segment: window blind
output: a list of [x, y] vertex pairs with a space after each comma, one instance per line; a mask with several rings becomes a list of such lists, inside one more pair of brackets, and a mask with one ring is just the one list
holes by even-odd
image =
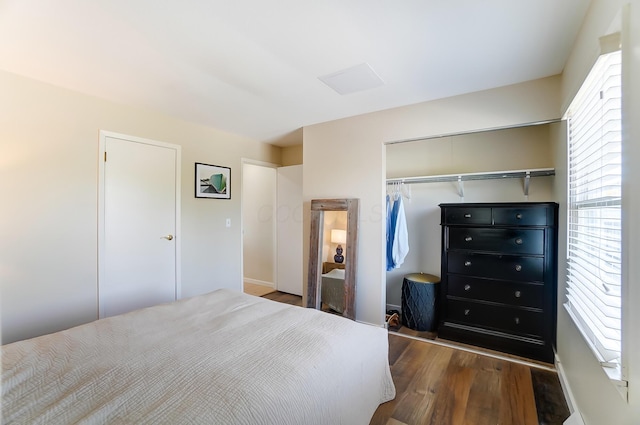
[[621, 221], [621, 54], [618, 50], [600, 56], [568, 110], [569, 147], [568, 158], [568, 185], [567, 294], [567, 310], [598, 357], [603, 366], [619, 367], [621, 352], [621, 267], [622, 234]]

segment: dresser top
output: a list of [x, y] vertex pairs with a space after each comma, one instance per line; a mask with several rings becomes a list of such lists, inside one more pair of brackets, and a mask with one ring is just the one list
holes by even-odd
[[514, 207], [521, 208], [541, 206], [545, 206], [558, 207], [558, 203], [552, 202], [494, 202], [490, 203], [442, 203], [438, 205], [441, 207], [506, 207]]

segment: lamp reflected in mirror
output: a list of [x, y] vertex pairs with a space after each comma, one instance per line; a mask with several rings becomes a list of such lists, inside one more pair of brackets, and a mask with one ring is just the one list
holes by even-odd
[[336, 250], [336, 254], [334, 256], [334, 263], [344, 263], [344, 256], [343, 254], [344, 250], [342, 244], [346, 244], [346, 230], [338, 229], [331, 229], [331, 242], [337, 244]]

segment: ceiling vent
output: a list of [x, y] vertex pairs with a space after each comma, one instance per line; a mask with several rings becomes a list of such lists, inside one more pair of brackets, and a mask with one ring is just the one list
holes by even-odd
[[321, 81], [341, 95], [349, 94], [370, 89], [384, 85], [385, 83], [367, 63], [363, 63], [349, 68], [326, 75], [318, 77]]

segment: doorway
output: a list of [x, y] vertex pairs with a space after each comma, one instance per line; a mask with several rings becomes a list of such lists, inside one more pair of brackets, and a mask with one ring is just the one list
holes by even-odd
[[180, 146], [124, 135], [101, 131], [100, 136], [98, 223], [98, 301], [100, 318], [107, 317], [166, 302], [175, 301], [180, 295], [180, 272], [179, 268], [180, 242]]
[[276, 290], [276, 222], [275, 218], [276, 204], [276, 166], [271, 164], [245, 161], [242, 165], [242, 221], [243, 265], [243, 283], [245, 292], [260, 296]]
[[302, 295], [304, 285], [302, 252], [303, 232], [302, 165], [280, 167], [270, 164], [245, 161], [243, 165], [243, 191], [242, 195], [243, 237], [243, 271], [245, 292], [260, 296], [276, 290], [297, 295]]

